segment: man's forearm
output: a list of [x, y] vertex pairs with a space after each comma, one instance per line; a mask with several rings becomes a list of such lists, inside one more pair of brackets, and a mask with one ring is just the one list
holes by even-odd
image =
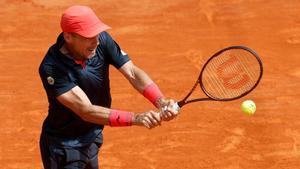
[[156, 107], [159, 107], [158, 103], [158, 99], [164, 98], [164, 97], [159, 88], [151, 79], [145, 72], [137, 67], [135, 67], [134, 70], [134, 78], [132, 78], [132, 80], [131, 84], [146, 98]]
[[154, 82], [152, 80], [144, 71], [137, 67], [134, 67], [132, 71], [131, 75], [128, 79], [130, 83], [131, 83], [134, 88], [142, 94], [144, 90], [145, 87], [150, 84]]
[[84, 113], [83, 111], [81, 118], [86, 121], [97, 124], [104, 125], [109, 125], [109, 116], [111, 111], [112, 110], [107, 108], [95, 105], [89, 105], [86, 109]]
[[105, 108], [100, 106], [93, 105], [89, 107], [89, 112], [86, 112], [84, 117], [86, 121], [102, 125], [109, 125], [113, 127], [131, 126], [132, 125], [144, 126], [150, 129], [160, 124], [161, 119], [160, 118], [160, 114], [156, 112], [151, 111], [142, 113], [135, 113], [118, 110]]

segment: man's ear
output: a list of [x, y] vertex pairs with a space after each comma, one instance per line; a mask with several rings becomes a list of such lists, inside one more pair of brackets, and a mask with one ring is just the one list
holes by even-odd
[[72, 38], [72, 37], [71, 33], [65, 32], [63, 32], [63, 36], [66, 42], [69, 43], [71, 42]]

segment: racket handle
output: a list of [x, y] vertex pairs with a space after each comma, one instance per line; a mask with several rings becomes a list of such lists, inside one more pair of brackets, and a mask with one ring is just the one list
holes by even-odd
[[[174, 105], [173, 103], [172, 109], [176, 111], [179, 111], [180, 109], [179, 104], [178, 106], [178, 102], [177, 101]], [[166, 111], [167, 110], [167, 106], [165, 106], [164, 108], [163, 106], [163, 111]]]
[[173, 110], [179, 111], [180, 109], [179, 104], [178, 106], [178, 102], [176, 102], [172, 107]]

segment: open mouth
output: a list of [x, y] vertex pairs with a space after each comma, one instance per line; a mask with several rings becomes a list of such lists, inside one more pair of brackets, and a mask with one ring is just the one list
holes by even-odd
[[88, 49], [88, 52], [94, 54], [96, 52], [96, 48], [92, 48], [94, 49]]
[[91, 48], [93, 49], [88, 49], [87, 52], [89, 53], [87, 53], [89, 56], [89, 58], [94, 56], [96, 53], [96, 48]]

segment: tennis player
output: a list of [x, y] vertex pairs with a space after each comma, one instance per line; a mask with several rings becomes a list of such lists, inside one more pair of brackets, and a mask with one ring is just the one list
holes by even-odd
[[[40, 65], [39, 70], [40, 76], [45, 90], [47, 94], [49, 105], [48, 115], [44, 121], [40, 139], [40, 147], [43, 164], [45, 169], [98, 169], [98, 151], [102, 144], [102, 131], [105, 125], [115, 127], [130, 126], [134, 125], [143, 126], [150, 129], [159, 125], [162, 120], [168, 121], [174, 118], [178, 115], [177, 111], [171, 110], [175, 100], [165, 98], [158, 87], [144, 71], [133, 64], [129, 57], [119, 46], [107, 32], [110, 27], [103, 23], [89, 7], [85, 6], [71, 6], [63, 12], [61, 19], [61, 26], [62, 32], [58, 37], [56, 43], [50, 47]], [[164, 106], [168, 109], [160, 113], [149, 111], [138, 113], [129, 112], [111, 108], [111, 99], [109, 79], [109, 66], [112, 65], [120, 71], [128, 80], [133, 87], [147, 98], [157, 108], [162, 110]]]

